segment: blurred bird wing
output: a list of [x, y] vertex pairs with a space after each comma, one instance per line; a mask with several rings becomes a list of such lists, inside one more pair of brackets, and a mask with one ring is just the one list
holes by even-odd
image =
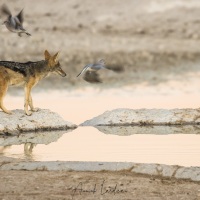
[[9, 15], [8, 19], [10, 27], [15, 28], [16, 30], [17, 26], [17, 23], [14, 17], [10, 16]]
[[83, 77], [84, 80], [90, 83], [102, 83], [102, 80], [100, 78], [98, 73], [94, 71], [86, 71], [86, 72]]
[[89, 65], [86, 65], [83, 69], [77, 76], [77, 77], [84, 73], [89, 67]]
[[97, 70], [95, 71], [105, 68], [104, 65], [97, 63], [96, 63], [92, 65], [91, 68], [93, 70]]
[[110, 66], [106, 66], [106, 69], [111, 70], [117, 73], [121, 73], [125, 71], [124, 67], [119, 65], [112, 65]]
[[15, 29], [19, 29], [24, 31], [25, 30], [17, 17], [14, 17], [14, 21], [13, 25], [15, 26]]
[[99, 64], [105, 66], [105, 64], [106, 64], [104, 59], [99, 59], [101, 60], [98, 60], [96, 64]]
[[6, 15], [8, 16], [12, 16], [11, 12], [7, 6], [6, 4], [3, 4], [1, 8], [1, 12]]
[[105, 68], [105, 60], [103, 59], [101, 59], [99, 60], [91, 66], [91, 69], [95, 70], [99, 70]]
[[24, 20], [23, 10], [23, 8], [16, 17], [19, 21], [22, 25]]
[[13, 17], [13, 20], [15, 24], [15, 26], [17, 26], [21, 25], [21, 24], [18, 18], [17, 17]]

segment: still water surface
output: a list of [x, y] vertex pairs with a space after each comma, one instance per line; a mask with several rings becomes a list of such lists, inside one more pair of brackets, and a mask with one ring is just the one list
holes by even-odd
[[[1, 155], [18, 158], [25, 158], [38, 161], [54, 161], [58, 160], [63, 161], [118, 161], [148, 163], [157, 163], [190, 166], [200, 166], [200, 135], [192, 133], [185, 134], [142, 134], [144, 133], [125, 136], [113, 135], [104, 133], [93, 127], [80, 127], [68, 133], [61, 134], [61, 136], [47, 145], [43, 144], [36, 144], [32, 145], [32, 151], [27, 149], [27, 144], [13, 145], [6, 147], [0, 147], [0, 151]], [[59, 113], [64, 119], [72, 122], [78, 125], [86, 120], [94, 117], [108, 110], [119, 108], [131, 108], [135, 109], [140, 108], [197, 108], [200, 104], [200, 91], [198, 87], [191, 88], [191, 83], [182, 83], [169, 81], [167, 85], [163, 83], [156, 86], [146, 86], [145, 83], [134, 87], [129, 86], [118, 89], [108, 89], [104, 90], [96, 88], [77, 89], [73, 91], [64, 90], [32, 93], [33, 99], [36, 107], [46, 108]], [[8, 95], [5, 100], [5, 104], [10, 109], [23, 108], [23, 95], [15, 96]], [[193, 85], [200, 85], [198, 79], [193, 79]]]
[[6, 156], [18, 158], [26, 158], [38, 161], [54, 161], [58, 160], [63, 161], [112, 161], [151, 163], [157, 163], [190, 166], [200, 166], [200, 135], [190, 134], [151, 135], [139, 134], [126, 136], [110, 135], [105, 134], [92, 127], [81, 127], [71, 132], [63, 134], [58, 140], [47, 145], [39, 144], [34, 145], [32, 152], [24, 150], [24, 145], [13, 145], [5, 149], [2, 153]]

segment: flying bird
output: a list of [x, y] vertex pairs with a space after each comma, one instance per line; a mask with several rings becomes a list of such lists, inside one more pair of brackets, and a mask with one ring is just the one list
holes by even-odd
[[102, 83], [102, 79], [101, 81], [99, 74], [97, 72], [102, 69], [106, 69], [111, 70], [117, 72], [122, 72], [124, 70], [123, 67], [110, 67], [106, 66], [105, 61], [104, 59], [101, 59], [99, 60], [95, 63], [87, 64], [77, 76], [78, 77], [83, 74], [83, 79], [88, 82], [93, 83]]
[[24, 16], [23, 15], [23, 9], [20, 11], [18, 15], [14, 16], [12, 16], [12, 14], [8, 7], [4, 4], [3, 5], [1, 8], [1, 12], [8, 17], [5, 22], [4, 20], [3, 25], [5, 25], [9, 31], [16, 33], [21, 37], [21, 34], [24, 33], [28, 35], [29, 36], [31, 36], [31, 34], [26, 31], [23, 27]]

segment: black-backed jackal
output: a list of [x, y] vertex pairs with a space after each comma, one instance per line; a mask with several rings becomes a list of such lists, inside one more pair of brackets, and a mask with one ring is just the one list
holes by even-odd
[[[51, 56], [47, 50], [44, 52], [45, 60], [40, 61], [36, 62], [31, 62], [23, 63], [7, 61], [0, 61], [0, 108], [6, 113], [11, 114], [11, 111], [7, 110], [4, 106], [3, 104], [3, 100], [9, 86], [23, 86], [25, 91], [25, 97], [24, 108], [25, 112], [27, 115], [31, 115], [32, 113], [31, 111], [36, 111], [39, 109], [35, 108], [34, 108], [32, 99], [31, 94], [31, 89], [42, 79], [46, 77], [52, 73], [56, 73], [65, 78], [66, 74], [61, 68], [60, 64], [58, 60], [59, 53], [57, 53], [53, 56]], [[29, 105], [30, 106], [30, 112], [28, 109]]]

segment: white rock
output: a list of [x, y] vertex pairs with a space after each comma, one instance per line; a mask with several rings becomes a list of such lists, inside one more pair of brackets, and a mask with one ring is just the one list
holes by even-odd
[[138, 164], [130, 171], [137, 173], [153, 175], [157, 175], [165, 177], [172, 177], [177, 168], [176, 166], [163, 165], [155, 164]]
[[5, 128], [1, 123], [0, 126], [0, 133], [1, 135], [4, 131], [4, 127]]
[[80, 162], [58, 161], [53, 161], [41, 162], [29, 161], [14, 159], [3, 157], [2, 160], [0, 156], [0, 170], [31, 170], [29, 171], [36, 170], [61, 171], [93, 171], [91, 172], [98, 171], [127, 171], [135, 173], [153, 175], [161, 177], [174, 177], [178, 179], [186, 179], [196, 181], [200, 181], [200, 167], [186, 167], [166, 165], [154, 164], [135, 163], [117, 162]]
[[25, 115], [24, 111], [22, 110], [14, 110], [12, 115], [9, 115], [3, 112], [0, 112], [0, 130], [2, 129], [4, 133], [8, 133], [14, 135], [15, 135], [22, 132], [26, 132], [42, 130], [63, 130], [72, 129], [77, 127], [76, 125], [71, 123], [64, 120], [56, 113], [52, 112], [49, 110], [40, 110], [37, 112], [32, 112], [34, 113], [30, 116]]
[[190, 179], [194, 181], [200, 181], [200, 168], [198, 167], [192, 167], [188, 168], [183, 167], [179, 168], [176, 172], [175, 177], [178, 178], [186, 179]]
[[114, 109], [116, 110], [108, 111], [90, 120], [88, 120], [81, 124], [83, 126], [112, 126], [133, 125], [193, 125], [200, 124], [200, 109], [174, 109], [170, 110], [164, 109], [139, 109], [135, 110], [131, 109]]

